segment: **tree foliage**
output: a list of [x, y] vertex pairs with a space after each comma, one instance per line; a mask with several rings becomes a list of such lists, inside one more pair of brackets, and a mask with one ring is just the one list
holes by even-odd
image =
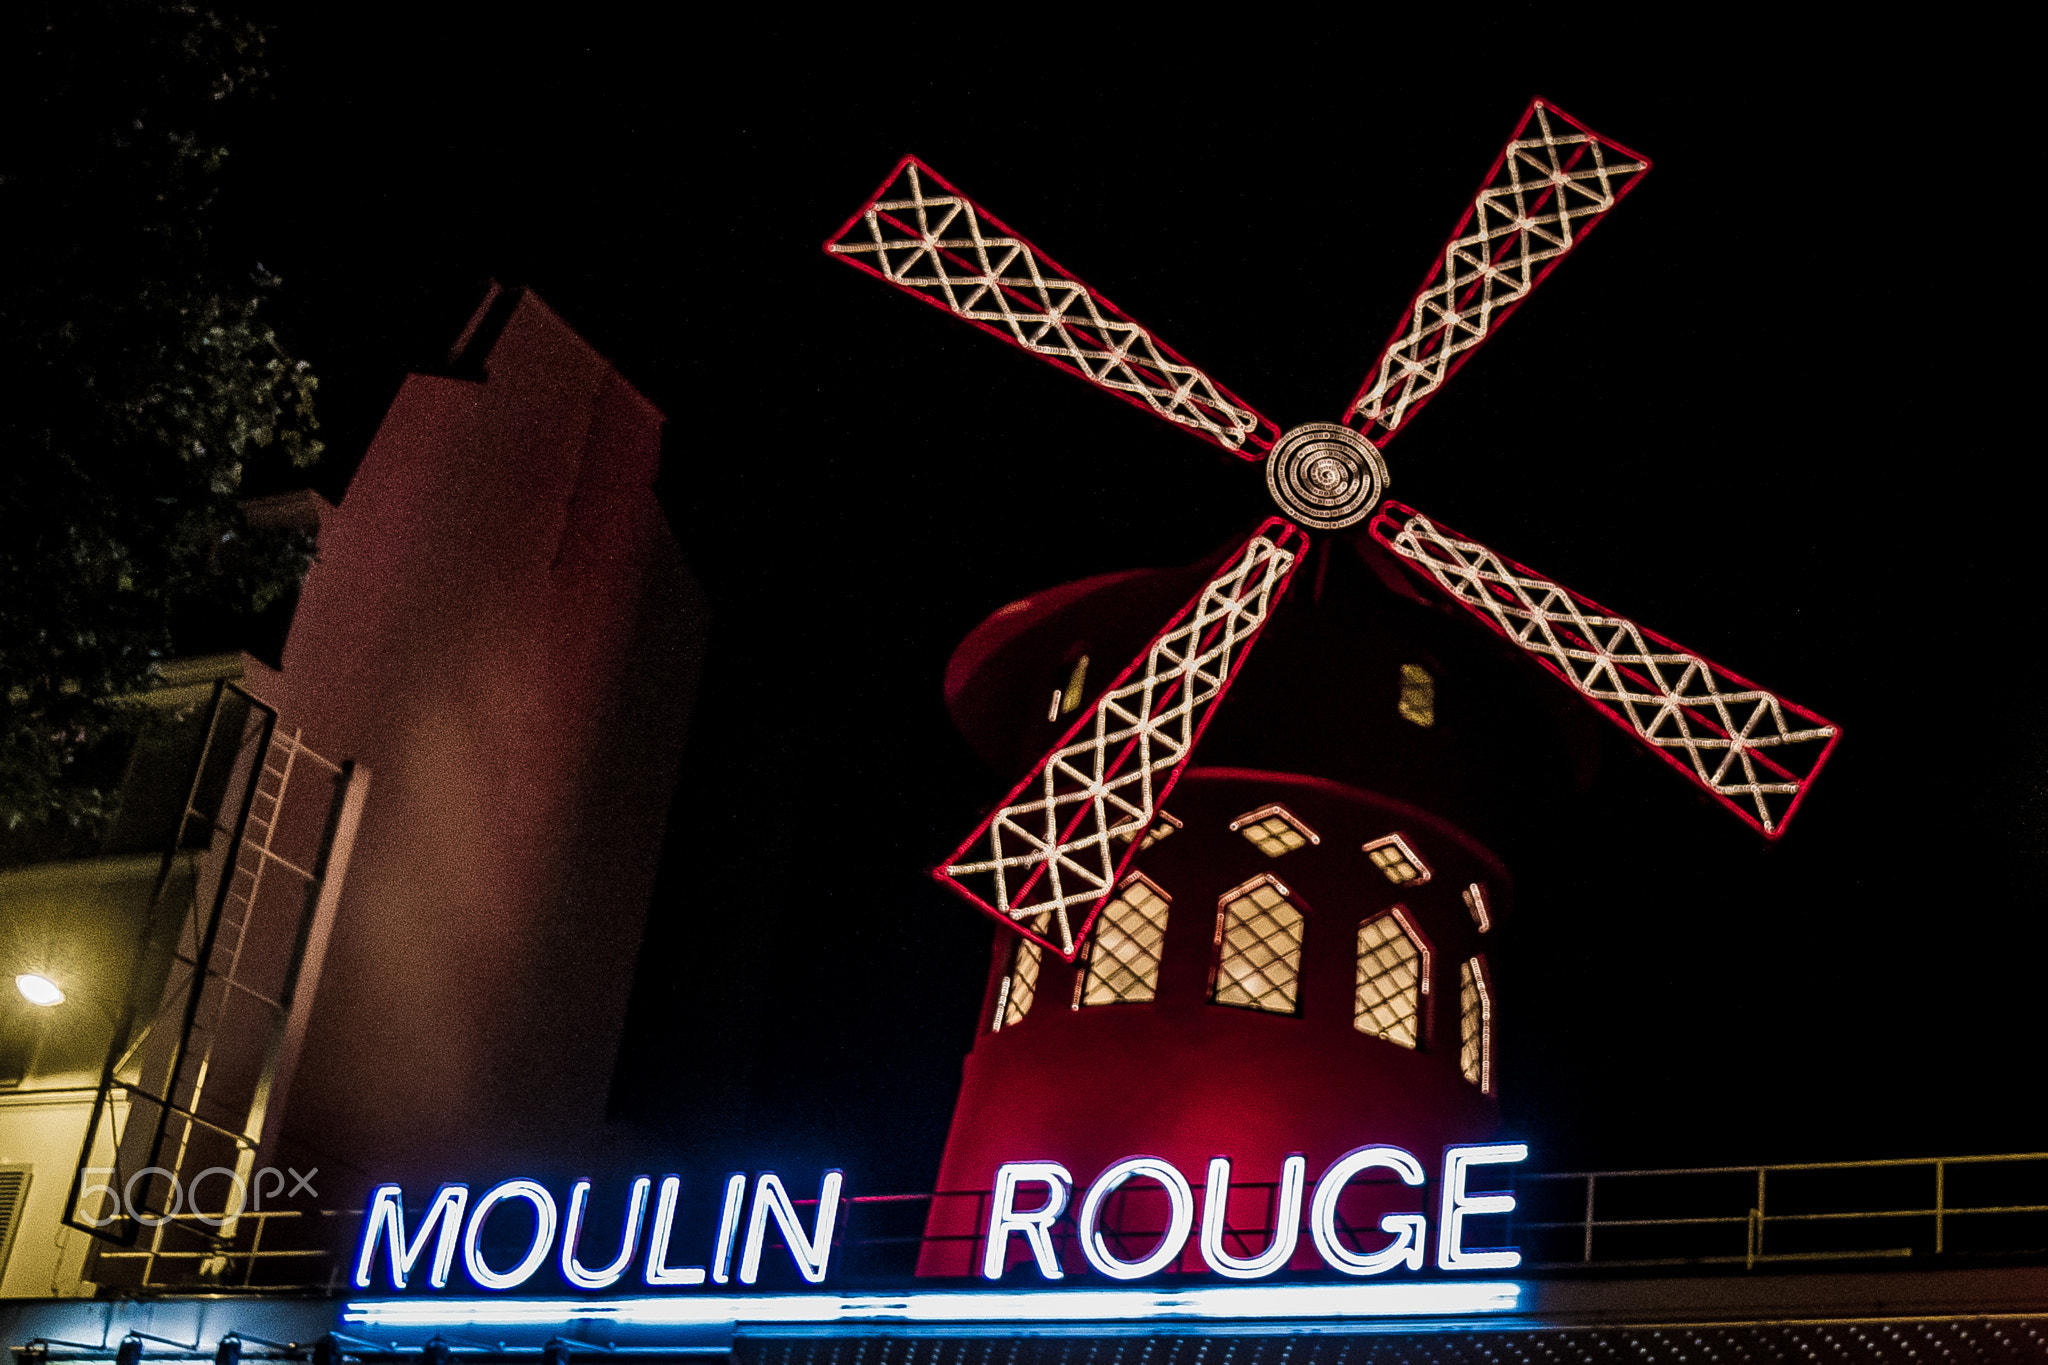
[[59, 1], [17, 9], [1, 42], [10, 135], [0, 142], [0, 220], [14, 246], [0, 278], [0, 343], [8, 387], [0, 414], [0, 829], [52, 819], [87, 829], [104, 817], [114, 773], [96, 772], [90, 758], [126, 727], [135, 709], [122, 701], [146, 687], [173, 649], [175, 621], [259, 610], [301, 580], [313, 549], [302, 534], [250, 525], [238, 501], [246, 479], [264, 463], [308, 466], [318, 457], [312, 371], [286, 351], [260, 314], [278, 280], [220, 246], [216, 208], [233, 120], [263, 93], [264, 30], [191, 4], [160, 0]]

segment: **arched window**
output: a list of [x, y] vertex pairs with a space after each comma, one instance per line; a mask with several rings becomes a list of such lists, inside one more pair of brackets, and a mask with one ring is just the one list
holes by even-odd
[[1358, 931], [1354, 1026], [1359, 1031], [1410, 1049], [1418, 1048], [1422, 1033], [1422, 997], [1427, 993], [1429, 980], [1429, 948], [1398, 906], [1384, 914], [1361, 923]]
[[1276, 858], [1306, 845], [1320, 843], [1320, 836], [1289, 810], [1277, 803], [1267, 805], [1241, 815], [1229, 825], [1230, 830], [1238, 832], [1268, 857]]
[[1420, 885], [1430, 880], [1432, 874], [1427, 866], [1398, 832], [1364, 844], [1363, 850], [1375, 866], [1395, 885]]
[[1492, 1066], [1491, 993], [1483, 957], [1474, 957], [1460, 965], [1460, 1066], [1465, 1079], [1490, 1095], [1493, 1087]]
[[992, 1032], [1022, 1021], [1032, 1005], [1042, 964], [1042, 948], [1037, 942], [1017, 936], [1012, 949], [1011, 967], [999, 987]]
[[1405, 720], [1425, 728], [1433, 726], [1435, 718], [1435, 690], [1433, 677], [1424, 667], [1414, 664], [1402, 664], [1400, 670], [1401, 685], [1397, 705], [1398, 714]]
[[1095, 924], [1086, 971], [1077, 985], [1074, 1007], [1149, 1002], [1155, 998], [1170, 897], [1150, 879], [1135, 873], [1104, 907]]
[[[1182, 828], [1182, 821], [1162, 809], [1156, 812], [1154, 822], [1145, 832], [1138, 849], [1142, 852]], [[1128, 844], [1137, 832], [1134, 828], [1123, 831], [1115, 836], [1119, 842]]]
[[1270, 874], [1262, 874], [1221, 897], [1216, 935], [1217, 957], [1212, 995], [1213, 1002], [1282, 1014], [1297, 1013], [1304, 916], [1292, 902], [1287, 888]]
[[1474, 882], [1469, 884], [1462, 894], [1462, 898], [1479, 932], [1483, 933], [1488, 932], [1491, 926], [1491, 914], [1483, 883]]
[[1090, 657], [1082, 652], [1063, 670], [1064, 680], [1054, 684], [1047, 720], [1057, 721], [1079, 709], [1084, 696]]

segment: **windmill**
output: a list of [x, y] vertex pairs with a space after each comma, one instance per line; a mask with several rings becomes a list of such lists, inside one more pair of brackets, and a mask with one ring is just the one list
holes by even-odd
[[1372, 539], [1768, 840], [1781, 836], [1838, 739], [1838, 729], [1812, 712], [1386, 496], [1389, 474], [1382, 452], [1481, 345], [1647, 173], [1649, 161], [1539, 99], [1530, 104], [1339, 421], [1282, 429], [912, 156], [906, 158], [824, 247], [828, 253], [1249, 461], [1260, 462], [1278, 513], [1256, 529], [933, 875], [1005, 925], [1071, 963], [1083, 950], [1096, 917], [1115, 894], [1308, 547], [1310, 537], [1364, 525]]

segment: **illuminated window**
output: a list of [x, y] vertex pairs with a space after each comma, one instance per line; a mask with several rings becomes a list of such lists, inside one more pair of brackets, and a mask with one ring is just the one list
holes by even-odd
[[1402, 718], [1421, 727], [1432, 727], [1435, 719], [1435, 691], [1433, 678], [1427, 670], [1416, 664], [1403, 664], [1400, 671], [1401, 683], [1397, 711]]
[[[1141, 852], [1169, 836], [1182, 827], [1182, 822], [1161, 809], [1138, 847]], [[1120, 842], [1128, 843], [1132, 836], [1128, 832], [1117, 836]]]
[[1151, 1001], [1155, 998], [1170, 897], [1143, 875], [1134, 875], [1126, 881], [1116, 897], [1107, 903], [1097, 920], [1085, 975], [1078, 984], [1074, 1007]]
[[1281, 1014], [1296, 1013], [1304, 916], [1291, 902], [1286, 888], [1267, 873], [1224, 895], [1220, 904], [1216, 941], [1218, 954], [1213, 1001]]
[[1363, 850], [1389, 881], [1396, 885], [1418, 885], [1428, 882], [1431, 872], [1398, 833], [1364, 844]]
[[1011, 967], [1000, 985], [992, 1032], [1020, 1022], [1031, 1008], [1042, 964], [1042, 950], [1039, 943], [1020, 937], [1015, 940]]
[[1486, 1093], [1491, 1093], [1491, 1002], [1483, 958], [1473, 958], [1460, 965], [1460, 1067], [1465, 1078]]
[[1057, 720], [1078, 710], [1083, 699], [1090, 656], [1082, 654], [1072, 665], [1063, 687], [1054, 687], [1047, 720]]
[[1464, 902], [1474, 922], [1481, 933], [1489, 932], [1491, 925], [1490, 911], [1482, 884], [1475, 882], [1468, 885], [1462, 894]]
[[1428, 948], [1398, 908], [1363, 923], [1359, 926], [1354, 1022], [1355, 1029], [1412, 1050], [1418, 1046], [1421, 1029], [1421, 997], [1428, 989]]
[[1261, 852], [1276, 858], [1308, 844], [1320, 844], [1319, 836], [1296, 816], [1278, 804], [1271, 804], [1241, 815], [1228, 826], [1233, 832], [1239, 832]]

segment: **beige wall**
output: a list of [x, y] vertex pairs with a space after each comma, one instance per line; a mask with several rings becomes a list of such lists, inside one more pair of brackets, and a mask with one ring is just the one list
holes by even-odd
[[12, 1245], [0, 1278], [0, 1299], [89, 1296], [95, 1287], [79, 1278], [90, 1237], [63, 1225], [62, 1218], [90, 1111], [96, 1077], [80, 1076], [44, 1079], [49, 1088], [67, 1081], [79, 1087], [0, 1094], [0, 1165], [24, 1165], [32, 1168], [27, 1201], [18, 1219]]

